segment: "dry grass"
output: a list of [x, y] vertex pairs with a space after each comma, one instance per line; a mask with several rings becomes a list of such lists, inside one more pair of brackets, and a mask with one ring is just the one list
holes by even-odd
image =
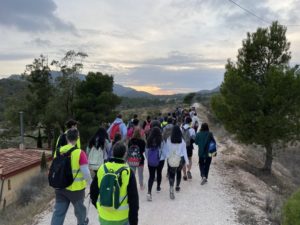
[[255, 213], [251, 211], [242, 209], [238, 211], [238, 222], [243, 225], [257, 225], [258, 223], [255, 217]]
[[40, 175], [35, 177], [26, 184], [24, 186], [20, 191], [19, 196], [17, 202], [10, 205], [5, 208], [0, 214], [0, 224], [7, 225], [18, 225], [33, 224], [34, 216], [42, 212], [47, 208], [49, 203], [54, 197], [54, 192], [52, 188], [48, 186], [47, 178], [46, 180], [44, 175]]

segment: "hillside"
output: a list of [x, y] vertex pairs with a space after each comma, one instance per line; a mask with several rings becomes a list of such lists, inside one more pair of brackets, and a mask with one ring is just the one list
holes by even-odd
[[[123, 86], [119, 84], [114, 83], [113, 92], [117, 95], [121, 97], [136, 98], [140, 98], [153, 97], [153, 95], [149, 93], [141, 91], [138, 91], [132, 88]], [[4, 80], [14, 80], [23, 81], [20, 75], [13, 74]], [[61, 72], [57, 71], [51, 71], [51, 74], [53, 82], [59, 77], [61, 76]], [[81, 80], [85, 80], [85, 75], [83, 74], [78, 74], [77, 77]]]

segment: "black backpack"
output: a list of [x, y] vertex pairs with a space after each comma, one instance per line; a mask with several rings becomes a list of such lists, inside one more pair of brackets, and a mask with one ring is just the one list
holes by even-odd
[[[61, 154], [59, 150], [56, 151], [56, 156], [53, 160], [51, 165], [50, 168], [48, 176], [49, 185], [57, 189], [63, 189], [71, 185], [73, 182], [75, 178], [73, 178], [72, 168], [71, 163], [71, 153], [78, 148], [74, 147], [67, 152], [62, 154]], [[78, 169], [76, 176], [74, 177], [76, 177], [79, 171]]]
[[59, 150], [60, 148], [60, 147], [64, 146], [68, 144], [66, 137], [66, 134], [65, 133], [61, 134], [58, 138], [58, 140], [55, 147], [53, 149], [52, 153], [52, 157], [54, 157], [55, 152]]

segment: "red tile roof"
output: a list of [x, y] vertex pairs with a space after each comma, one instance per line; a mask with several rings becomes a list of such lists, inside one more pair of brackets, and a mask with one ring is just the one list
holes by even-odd
[[[5, 179], [9, 177], [13, 176], [19, 173], [40, 165], [40, 163], [43, 151], [41, 150], [37, 150], [27, 149], [23, 150], [13, 149], [1, 149], [0, 152], [0, 160], [1, 164], [3, 167], [3, 172], [0, 176], [1, 179]], [[50, 153], [45, 151], [46, 155], [47, 161], [51, 160], [51, 155]]]

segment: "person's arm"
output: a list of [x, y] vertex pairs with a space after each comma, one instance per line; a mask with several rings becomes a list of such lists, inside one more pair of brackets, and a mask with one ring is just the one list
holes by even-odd
[[186, 144], [184, 141], [185, 140], [182, 140], [181, 147], [181, 151], [182, 155], [180, 156], [183, 156], [185, 160], [186, 165], [189, 165], [189, 160], [187, 155]]
[[127, 135], [127, 128], [125, 124], [126, 123], [122, 123], [120, 126], [121, 134], [123, 142], [125, 139], [126, 141]]
[[80, 138], [79, 135], [76, 143], [77, 148], [81, 149], [81, 145]]
[[80, 168], [81, 173], [82, 173], [84, 178], [89, 185], [92, 183], [92, 180], [90, 172], [88, 165], [88, 160], [86, 155], [84, 151], [81, 151], [80, 156], [79, 162]]
[[110, 137], [110, 132], [112, 127], [114, 123], [112, 123], [107, 130], [108, 137], [109, 135]]
[[131, 169], [130, 174], [129, 183], [127, 187], [128, 202], [129, 210], [129, 214], [128, 218], [129, 222], [130, 225], [138, 225], [138, 217], [139, 203], [139, 199], [137, 185], [136, 181], [135, 176], [132, 170]]
[[97, 208], [97, 206], [96, 205], [99, 193], [98, 180], [97, 174], [95, 175], [90, 187], [90, 198], [93, 205]]
[[199, 141], [200, 133], [199, 131], [196, 135], [195, 140], [195, 144], [199, 146], [200, 144], [200, 139]]
[[194, 129], [192, 128], [189, 129], [191, 139], [194, 140], [195, 140], [196, 134]]
[[145, 152], [146, 143], [145, 142], [142, 138], [140, 142], [141, 143], [140, 150], [141, 150], [141, 154], [144, 154]]

